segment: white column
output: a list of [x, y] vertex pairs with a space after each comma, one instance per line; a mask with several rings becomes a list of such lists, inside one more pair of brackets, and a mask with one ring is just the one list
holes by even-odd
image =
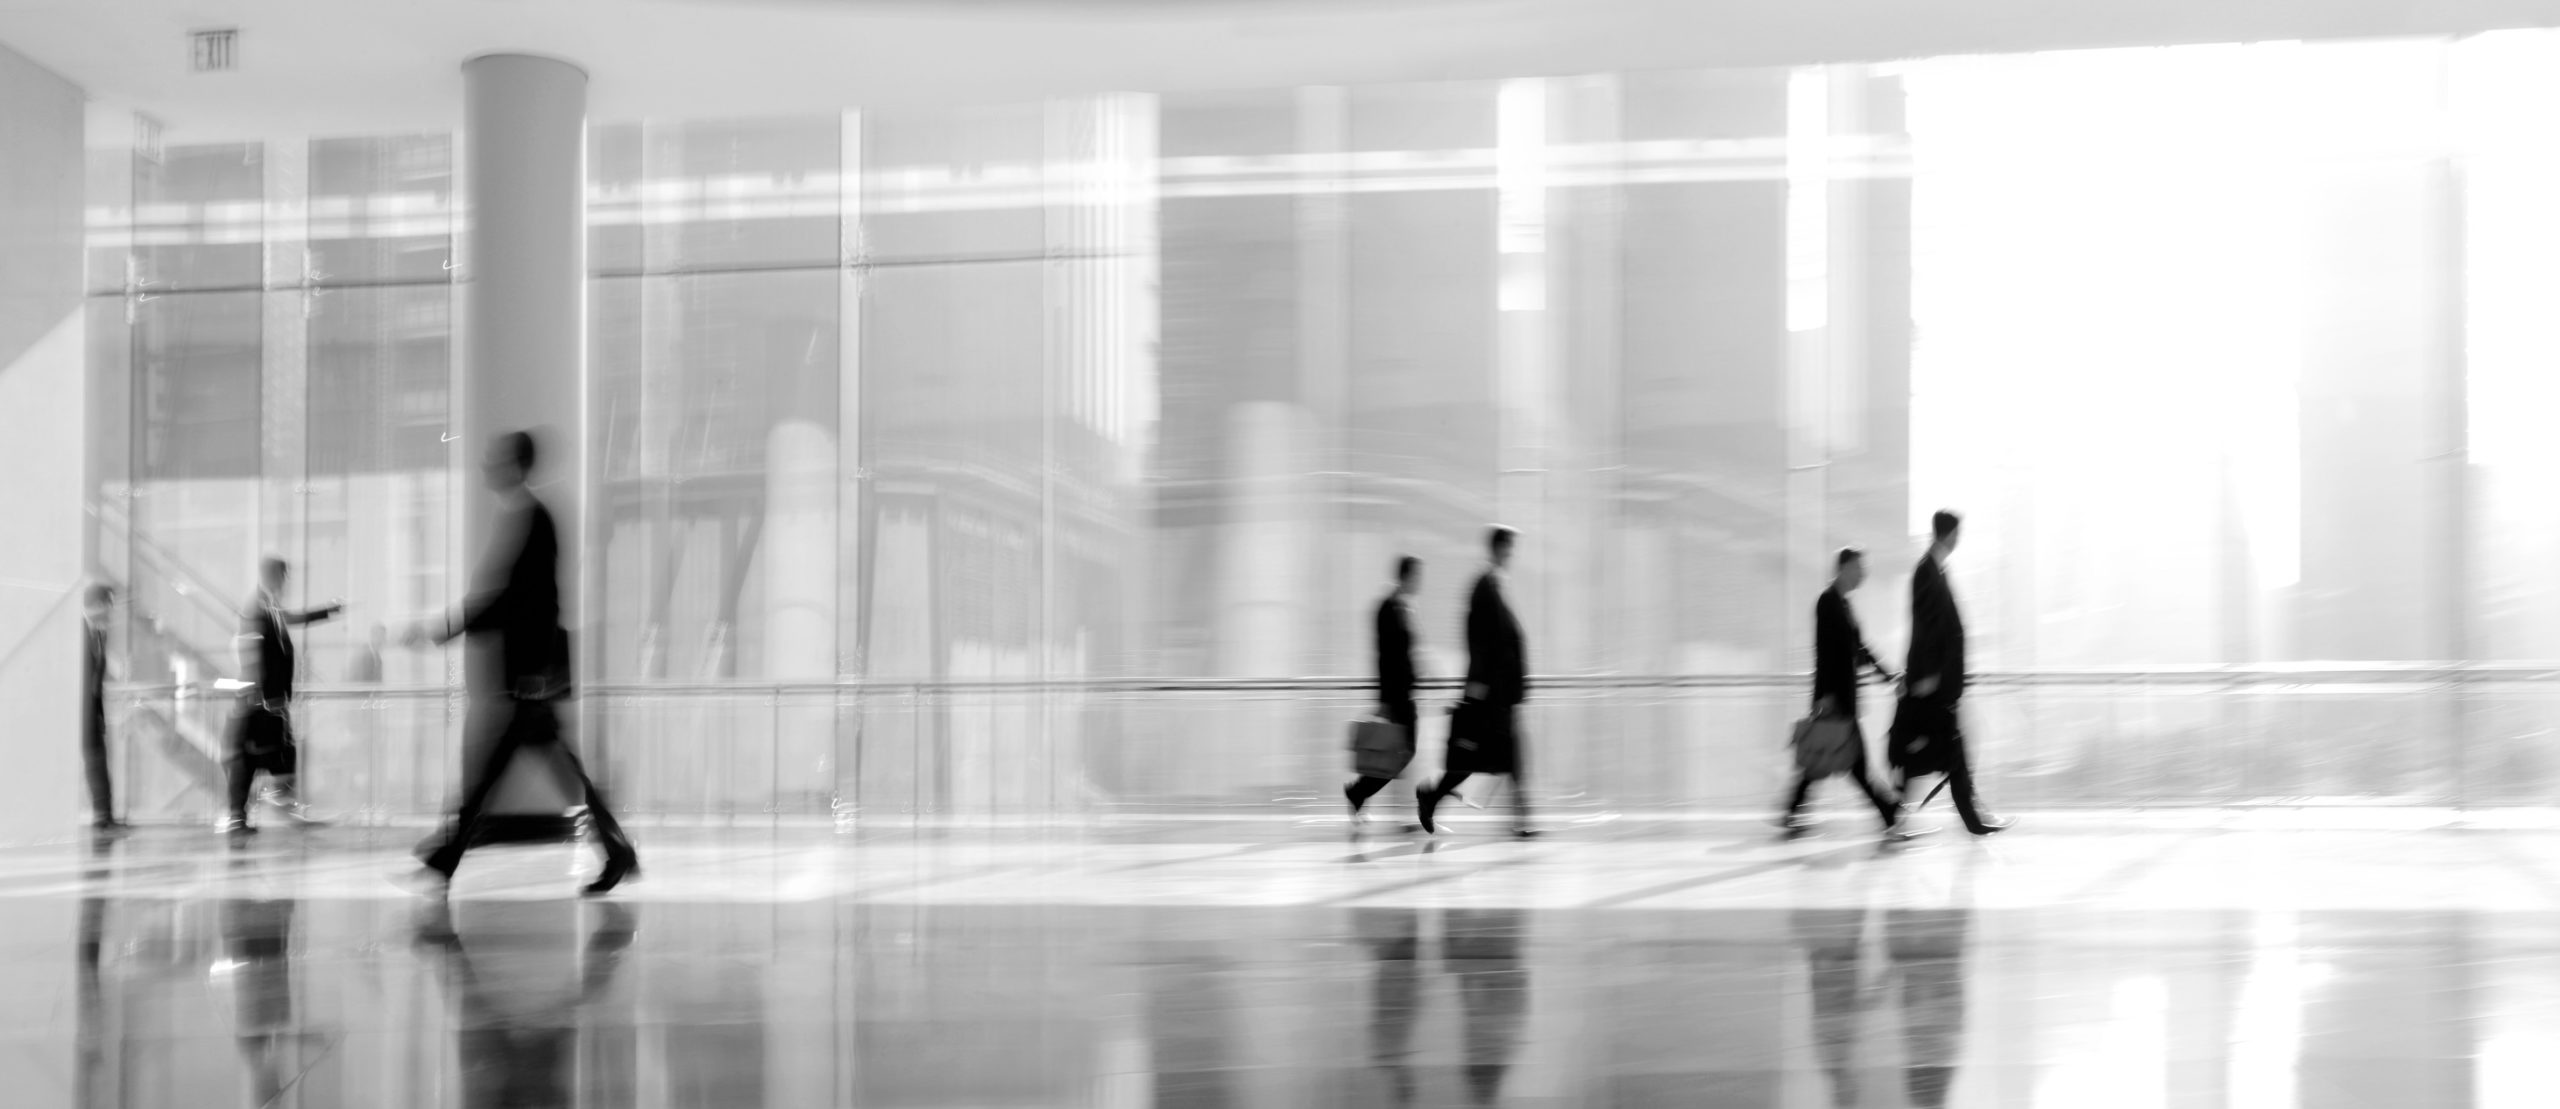
[[564, 619], [578, 631], [587, 613], [577, 571], [586, 536], [584, 412], [586, 356], [584, 184], [586, 74], [566, 61], [529, 55], [489, 54], [465, 62], [464, 174], [468, 213], [464, 250], [465, 355], [460, 376], [459, 443], [465, 464], [465, 550], [476, 556], [487, 541], [496, 502], [477, 478], [477, 461], [490, 436], [517, 429], [536, 429], [542, 450], [534, 487], [554, 514], [561, 530]]
[[[464, 559], [477, 560], [489, 541], [497, 504], [478, 475], [478, 461], [492, 435], [532, 429], [540, 447], [533, 488], [554, 514], [560, 545], [562, 618], [573, 638], [582, 678], [591, 677], [597, 653], [581, 569], [589, 532], [584, 508], [586, 356], [584, 181], [586, 74], [567, 61], [527, 55], [487, 53], [464, 62], [465, 108], [462, 161], [467, 231], [461, 243], [463, 359], [458, 380], [457, 439]], [[567, 803], [546, 774], [515, 772], [500, 786], [490, 805], [499, 813], [558, 813]]]
[[[91, 429], [109, 414], [87, 412], [87, 328], [82, 291], [84, 95], [80, 89], [0, 45], [0, 176], [0, 476], [0, 630], [0, 717], [10, 725], [14, 771], [0, 802], [0, 843], [66, 835], [88, 811], [79, 742], [84, 562], [84, 460], [89, 458]], [[42, 979], [26, 992], [55, 988], [68, 995], [70, 982]], [[120, 775], [115, 783], [122, 804], [131, 788]], [[111, 752], [130, 740], [111, 740]]]

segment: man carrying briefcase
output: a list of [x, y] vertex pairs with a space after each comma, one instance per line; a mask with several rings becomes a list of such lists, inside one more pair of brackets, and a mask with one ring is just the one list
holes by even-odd
[[1835, 579], [1817, 599], [1812, 713], [1795, 725], [1793, 741], [1797, 776], [1779, 823], [1790, 840], [1810, 830], [1802, 812], [1813, 783], [1835, 774], [1847, 774], [1873, 804], [1888, 834], [1900, 820], [1900, 802], [1876, 783], [1868, 771], [1857, 706], [1861, 665], [1891, 680], [1891, 676], [1865, 646], [1846, 597], [1864, 582], [1863, 553], [1855, 548], [1844, 548], [1835, 557]]
[[1366, 802], [1401, 774], [1414, 753], [1414, 732], [1417, 719], [1413, 692], [1417, 677], [1408, 600], [1419, 588], [1422, 564], [1418, 558], [1403, 555], [1397, 563], [1397, 583], [1375, 611], [1374, 628], [1377, 663], [1379, 709], [1376, 718], [1354, 722], [1351, 742], [1357, 779], [1343, 787], [1354, 825], [1360, 823]]

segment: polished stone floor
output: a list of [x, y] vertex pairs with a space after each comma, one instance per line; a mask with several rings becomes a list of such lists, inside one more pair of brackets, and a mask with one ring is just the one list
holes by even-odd
[[0, 1107], [415, 1106], [1564, 1106], [2548, 1106], [2560, 1101], [2560, 831], [2511, 821], [2103, 813], [2039, 816], [1987, 842], [1944, 832], [1886, 850], [1838, 808], [1818, 835], [1788, 844], [1746, 823], [1566, 819], [1544, 841], [1514, 842], [1481, 815], [1430, 843], [1389, 830], [1352, 841], [1338, 820], [1130, 821], [1070, 829], [638, 829], [647, 877], [606, 900], [569, 896], [593, 862], [564, 845], [508, 848], [472, 856], [447, 902], [424, 901], [391, 882], [416, 831], [273, 831], [236, 846], [197, 830], [149, 829], [119, 841], [0, 848]]

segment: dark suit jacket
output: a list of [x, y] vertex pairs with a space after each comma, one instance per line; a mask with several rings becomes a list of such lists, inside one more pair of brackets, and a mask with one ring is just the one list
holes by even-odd
[[1818, 700], [1826, 695], [1836, 699], [1839, 711], [1856, 714], [1860, 665], [1882, 669], [1881, 665], [1865, 644], [1850, 605], [1836, 588], [1826, 588], [1817, 600], [1815, 616], [1815, 667], [1813, 677], [1813, 697]]
[[1516, 705], [1525, 700], [1528, 690], [1524, 634], [1505, 597], [1497, 573], [1488, 570], [1474, 585], [1466, 617], [1466, 633], [1469, 655], [1466, 681], [1486, 687], [1486, 702], [1498, 705]]
[[243, 616], [242, 635], [256, 639], [257, 672], [254, 678], [258, 696], [271, 708], [282, 708], [294, 695], [298, 654], [289, 631], [293, 627], [326, 619], [336, 611], [332, 606], [296, 612], [281, 610], [262, 591], [252, 597]]
[[1963, 693], [1966, 671], [1965, 627], [1946, 577], [1934, 558], [1924, 556], [1912, 576], [1910, 640], [1905, 669], [1906, 680], [1915, 682], [1935, 675], [1939, 685], [1929, 700], [1952, 705]]
[[1392, 593], [1379, 604], [1374, 621], [1374, 640], [1376, 649], [1378, 697], [1382, 705], [1412, 701], [1418, 670], [1413, 655], [1414, 643], [1407, 604], [1401, 596]]
[[475, 668], [514, 691], [526, 682], [561, 679], [568, 665], [565, 638], [559, 625], [558, 540], [552, 516], [539, 499], [529, 499], [522, 505], [502, 509], [489, 547], [474, 577], [474, 589], [459, 612], [454, 631], [467, 636], [475, 652], [487, 651], [493, 667]]
[[107, 640], [105, 632], [84, 622], [82, 628], [85, 649], [83, 670], [84, 738], [94, 742], [105, 735], [104, 688], [108, 675]]

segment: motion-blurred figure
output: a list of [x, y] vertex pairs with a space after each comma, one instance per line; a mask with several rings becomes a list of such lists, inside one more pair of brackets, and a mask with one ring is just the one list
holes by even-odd
[[[1378, 606], [1374, 619], [1379, 716], [1405, 730], [1408, 756], [1414, 739], [1418, 716], [1414, 700], [1414, 688], [1418, 675], [1408, 601], [1420, 589], [1422, 560], [1406, 555], [1398, 561], [1396, 585]], [[1391, 782], [1393, 778], [1363, 775], [1344, 787], [1354, 820], [1358, 819], [1366, 802]]]
[[351, 685], [376, 685], [382, 681], [384, 672], [382, 651], [386, 643], [387, 631], [384, 625], [375, 622], [369, 629], [367, 639], [357, 650], [348, 668], [346, 680]]
[[1417, 801], [1423, 830], [1436, 833], [1435, 808], [1472, 774], [1503, 774], [1511, 777], [1517, 837], [1529, 838], [1539, 834], [1529, 826], [1530, 807], [1525, 788], [1524, 760], [1517, 728], [1517, 710], [1529, 690], [1524, 633], [1503, 592], [1517, 536], [1516, 529], [1497, 525], [1488, 534], [1489, 565], [1473, 587], [1466, 619], [1469, 659], [1464, 700], [1453, 710], [1446, 771], [1437, 785], [1418, 790]]
[[1956, 548], [1960, 538], [1960, 518], [1952, 511], [1940, 510], [1932, 518], [1933, 542], [1912, 576], [1910, 639], [1905, 668], [1907, 691], [1898, 709], [1888, 747], [1904, 788], [1915, 774], [1943, 773], [1965, 828], [1978, 836], [2006, 830], [2009, 821], [1987, 821], [1979, 811], [1966, 742], [1960, 726], [1959, 704], [1966, 682], [1966, 646], [1964, 625], [1944, 569], [1944, 561]]
[[91, 584], [84, 598], [84, 635], [82, 755], [93, 816], [93, 828], [108, 833], [124, 831], [128, 826], [116, 816], [107, 743], [108, 722], [105, 707], [105, 684], [110, 678], [108, 643], [109, 616], [116, 599], [115, 589], [105, 583]]
[[[1815, 654], [1812, 713], [1817, 718], [1845, 718], [1851, 735], [1855, 737], [1854, 760], [1844, 772], [1873, 804], [1886, 831], [1890, 832], [1899, 820], [1899, 802], [1875, 781], [1865, 759], [1865, 743], [1859, 723], [1859, 667], [1866, 666], [1891, 681], [1892, 676], [1865, 646], [1848, 598], [1864, 581], [1864, 553], [1851, 546], [1837, 552], [1833, 583], [1819, 595], [1815, 608]], [[1800, 769], [1780, 822], [1791, 838], [1808, 830], [1802, 812], [1815, 780], [1826, 775], [1817, 767]]]
[[585, 890], [602, 895], [639, 872], [636, 853], [562, 731], [560, 712], [572, 692], [570, 648], [560, 620], [558, 535], [550, 512], [526, 485], [538, 454], [531, 434], [514, 431], [494, 438], [484, 460], [484, 477], [503, 502], [500, 519], [477, 575], [473, 595], [439, 627], [424, 625], [412, 630], [410, 640], [443, 643], [467, 634], [476, 660], [469, 670], [473, 702], [469, 725], [489, 753], [479, 766], [469, 767], [459, 809], [440, 835], [421, 845], [420, 858], [438, 889], [451, 878], [478, 831], [486, 803], [516, 754], [527, 747], [543, 749], [569, 797], [582, 798], [605, 859], [601, 873]]
[[228, 760], [228, 813], [221, 830], [236, 835], [255, 831], [246, 816], [254, 776], [264, 770], [271, 782], [260, 799], [298, 823], [311, 821], [298, 789], [298, 760], [291, 719], [298, 659], [290, 629], [330, 618], [344, 607], [336, 603], [298, 612], [284, 610], [279, 603], [288, 578], [288, 565], [278, 557], [262, 559], [259, 585], [243, 616], [239, 646], [246, 683], [231, 721]]

